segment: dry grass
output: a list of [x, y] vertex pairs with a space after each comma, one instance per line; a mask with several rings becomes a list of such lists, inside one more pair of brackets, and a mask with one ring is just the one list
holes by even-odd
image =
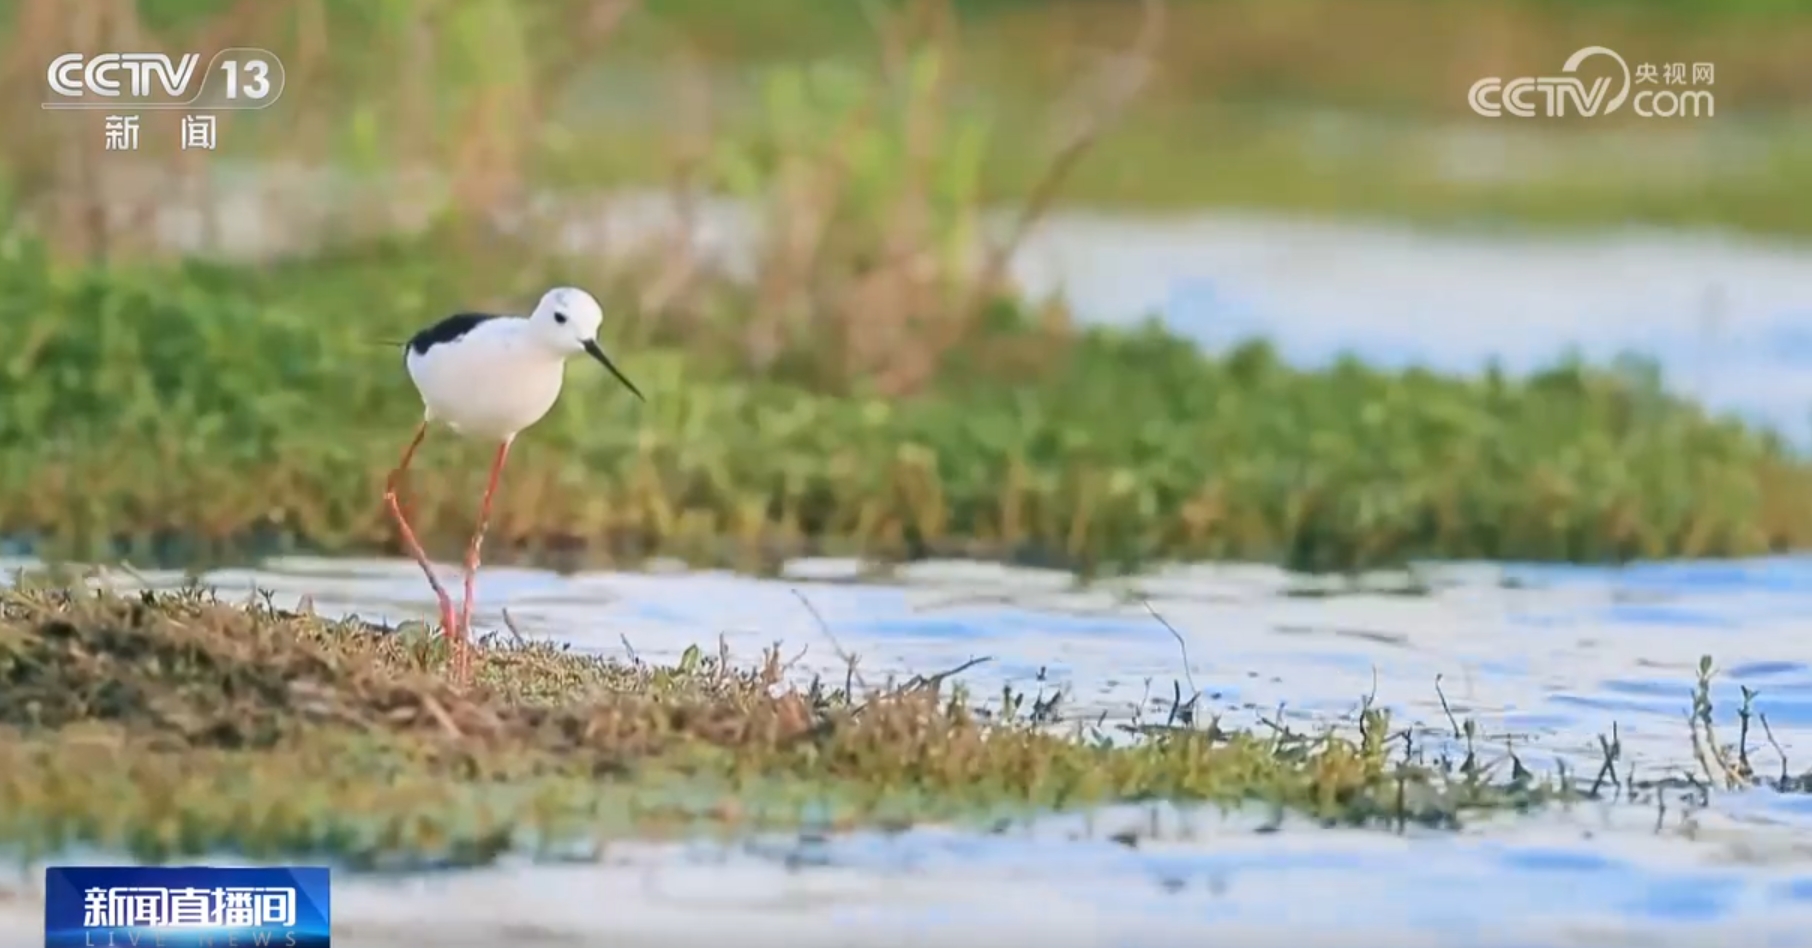
[[227, 850], [265, 856], [323, 855], [356, 866], [485, 861], [515, 847], [550, 852], [581, 842], [701, 824], [726, 829], [798, 824], [805, 802], [827, 803], [837, 824], [903, 821], [1134, 799], [1266, 801], [1340, 823], [1449, 825], [1467, 808], [1538, 802], [1549, 792], [1523, 777], [1503, 786], [1392, 758], [1389, 714], [1368, 708], [1359, 736], [1228, 733], [1184, 703], [1132, 745], [1054, 732], [1055, 703], [1005, 695], [1009, 715], [979, 713], [936, 675], [855, 695], [831, 686], [785, 687], [779, 652], [742, 671], [721, 656], [693, 652], [675, 668], [615, 663], [540, 645], [488, 643], [471, 691], [447, 685], [438, 641], [364, 625], [222, 603], [199, 591], [124, 595], [28, 586], [0, 593], [0, 838], [35, 854], [78, 843], [128, 849], [151, 860]]

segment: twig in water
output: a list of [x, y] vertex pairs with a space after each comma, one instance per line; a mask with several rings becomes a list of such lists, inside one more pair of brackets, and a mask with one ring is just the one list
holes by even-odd
[[1523, 783], [1533, 779], [1533, 775], [1524, 765], [1514, 750], [1512, 740], [1509, 735], [1505, 735], [1505, 744], [1507, 757], [1512, 762], [1512, 782]]
[[1692, 733], [1695, 756], [1712, 784], [1719, 783], [1720, 776], [1725, 789], [1736, 789], [1749, 783], [1748, 775], [1738, 771], [1725, 749], [1718, 744], [1712, 715], [1713, 709], [1710, 688], [1713, 671], [1712, 657], [1708, 654], [1700, 657], [1697, 680], [1693, 696], [1693, 708], [1688, 717]]
[[868, 687], [858, 670], [856, 657], [844, 650], [840, 643], [821, 614], [803, 593], [795, 587], [790, 590], [813, 618], [820, 632], [830, 643], [834, 652], [846, 667], [846, 680], [845, 691], [846, 695], [852, 694], [852, 683], [867, 691]]
[[1754, 715], [1753, 703], [1758, 693], [1745, 686], [1740, 686], [1742, 701], [1738, 711], [1739, 720], [1738, 765], [1743, 776], [1750, 777], [1754, 774], [1749, 758], [1747, 748], [1751, 721]]
[[1192, 692], [1192, 701], [1200, 692], [1192, 678], [1186, 640], [1175, 627], [1164, 618], [1151, 604], [1148, 600], [1141, 600], [1147, 610], [1173, 637], [1177, 642], [1183, 658], [1183, 668], [1185, 679]]
[[1269, 728], [1274, 732], [1273, 753], [1281, 751], [1287, 743], [1295, 739], [1295, 732], [1284, 723], [1286, 704], [1280, 701], [1273, 718], [1267, 718], [1261, 715], [1256, 718], [1259, 723]]
[[1589, 796], [1596, 797], [1607, 777], [1612, 786], [1620, 790], [1625, 786], [1619, 779], [1615, 767], [1621, 756], [1621, 744], [1619, 726], [1617, 722], [1613, 720], [1611, 735], [1609, 739], [1600, 733], [1599, 740], [1601, 751], [1601, 766], [1588, 792]]
[[1780, 785], [1783, 790], [1790, 784], [1789, 762], [1787, 755], [1773, 734], [1765, 713], [1759, 713], [1757, 717], [1767, 741], [1780, 758], [1781, 762], [1781, 770]]
[[506, 608], [501, 611], [503, 621], [506, 629], [512, 636], [518, 646], [526, 648], [528, 644], [508, 610]]
[[[1710, 784], [1717, 781], [1716, 773], [1705, 747], [1705, 742], [1701, 735], [1697, 714], [1689, 713], [1687, 718], [1691, 735], [1691, 743], [1695, 758], [1707, 777], [1706, 794], [1709, 795]], [[1692, 776], [1687, 773], [1687, 779], [1692, 780]]]
[[928, 676], [915, 676], [908, 682], [903, 690], [908, 691], [923, 689], [935, 691], [939, 689], [944, 681], [953, 676], [981, 664], [992, 661], [992, 656], [984, 656], [970, 659], [948, 670]]
[[1159, 614], [1148, 600], [1141, 599], [1147, 610], [1177, 641], [1182, 656], [1184, 676], [1191, 690], [1191, 697], [1185, 702], [1180, 695], [1181, 685], [1173, 679], [1173, 699], [1166, 722], [1166, 728], [1180, 723], [1184, 727], [1194, 727], [1196, 706], [1202, 693], [1193, 681], [1186, 643], [1180, 632]]
[[136, 568], [128, 561], [123, 560], [118, 563], [118, 567], [144, 588], [152, 588], [154, 584], [147, 576]]
[[1437, 673], [1434, 685], [1441, 707], [1453, 731], [1454, 739], [1461, 739], [1464, 735], [1462, 729], [1451, 708], [1442, 688], [1442, 675]]

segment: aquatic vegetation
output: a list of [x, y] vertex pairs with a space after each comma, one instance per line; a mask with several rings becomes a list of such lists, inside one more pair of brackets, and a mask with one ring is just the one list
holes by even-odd
[[790, 683], [779, 646], [745, 668], [720, 653], [692, 649], [673, 668], [607, 660], [522, 641], [492, 641], [478, 660], [474, 688], [452, 689], [438, 669], [449, 659], [440, 639], [360, 623], [225, 603], [200, 590], [120, 594], [26, 582], [0, 595], [0, 845], [41, 855], [75, 843], [117, 847], [154, 861], [230, 851], [265, 857], [320, 855], [362, 867], [484, 862], [514, 848], [559, 853], [578, 843], [675, 830], [907, 823], [1142, 799], [1269, 804], [1337, 824], [1449, 826], [1470, 810], [1538, 804], [1558, 791], [1518, 767], [1501, 776], [1406, 758], [1386, 710], [1365, 708], [1358, 735], [1225, 731], [1217, 721], [1196, 720], [1189, 700], [1131, 744], [1062, 724], [1056, 702], [1009, 694], [984, 707], [936, 674], [897, 683]]
[[[1643, 370], [1563, 364], [1523, 379], [1493, 371], [1475, 379], [1343, 362], [1323, 370], [1293, 369], [1260, 342], [1212, 355], [1154, 326], [1125, 331], [1056, 329], [1019, 304], [998, 302], [912, 396], [890, 398], [815, 370], [811, 356], [752, 367], [733, 358], [744, 325], [731, 318], [645, 343], [649, 324], [630, 293], [607, 295], [606, 340], [649, 397], [646, 406], [618, 393], [604, 373], [570, 372], [571, 392], [513, 458], [490, 534], [491, 557], [631, 562], [654, 553], [758, 569], [811, 550], [888, 560], [929, 554], [1008, 558], [1108, 570], [1157, 557], [1258, 560], [1329, 571], [1422, 557], [1610, 561], [1633, 557], [1743, 555], [1804, 546], [1812, 537], [1812, 466], [1771, 435], [1669, 395]], [[0, 256], [0, 363], [9, 409], [0, 416], [0, 536], [26, 539], [45, 555], [186, 562], [289, 547], [336, 553], [397, 550], [379, 499], [384, 476], [419, 408], [388, 340], [478, 297], [474, 284], [532, 295], [572, 276], [571, 264], [506, 262], [484, 273], [450, 270], [429, 241], [261, 268], [204, 265], [54, 268], [23, 244]], [[458, 555], [486, 469], [482, 450], [431, 434], [403, 493], [429, 553]], [[727, 316], [742, 289], [727, 283], [712, 289]]]

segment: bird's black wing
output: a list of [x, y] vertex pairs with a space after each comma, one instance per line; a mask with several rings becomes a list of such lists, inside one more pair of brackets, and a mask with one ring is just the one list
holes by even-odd
[[405, 344], [405, 355], [410, 351], [422, 356], [436, 345], [452, 342], [464, 336], [479, 325], [498, 316], [494, 314], [470, 313], [453, 314], [415, 333]]

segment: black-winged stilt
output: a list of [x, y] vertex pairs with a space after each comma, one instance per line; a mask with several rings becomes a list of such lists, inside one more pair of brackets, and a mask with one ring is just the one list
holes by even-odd
[[[566, 359], [582, 352], [597, 360], [641, 401], [642, 393], [617, 369], [596, 340], [603, 316], [599, 302], [585, 290], [560, 286], [545, 293], [529, 317], [458, 312], [418, 332], [404, 344], [406, 368], [423, 401], [425, 416], [386, 482], [385, 501], [406, 546], [421, 567], [439, 601], [443, 634], [452, 645], [456, 675], [463, 678], [469, 671], [469, 626], [480, 551], [496, 489], [514, 437], [546, 415], [561, 392]], [[495, 441], [497, 448], [464, 565], [464, 600], [456, 622], [450, 600], [401, 510], [397, 488], [432, 423], [440, 422], [464, 436]]]

